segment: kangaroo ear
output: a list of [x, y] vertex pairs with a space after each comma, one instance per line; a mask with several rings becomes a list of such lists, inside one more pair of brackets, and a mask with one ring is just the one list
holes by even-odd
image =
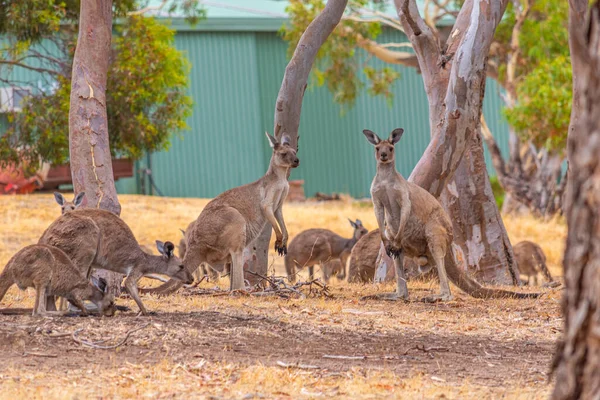
[[56, 201], [59, 205], [63, 206], [65, 202], [65, 200], [62, 194], [58, 192], [54, 192], [54, 196]]
[[364, 134], [369, 142], [374, 145], [377, 145], [381, 140], [375, 133], [367, 129], [363, 130], [363, 134]]
[[395, 144], [399, 141], [403, 134], [404, 130], [403, 128], [398, 128], [392, 131], [388, 140], [393, 144]]
[[291, 142], [290, 138], [288, 137], [290, 136], [284, 135], [282, 138], [281, 143], [282, 145], [286, 145], [289, 146]]
[[269, 134], [267, 133], [269, 132], [265, 132], [266, 135], [269, 141], [270, 147], [273, 148], [277, 147], [279, 144], [278, 140], [274, 137]]
[[174, 244], [171, 242], [168, 241], [164, 243], [164, 246], [165, 252], [168, 257], [172, 257], [174, 253], [173, 253], [175, 248]]
[[356, 225], [358, 226], [362, 226], [362, 223], [358, 218], [355, 222]]
[[99, 278], [98, 283], [98, 287], [103, 293], [107, 293], [108, 291], [108, 282], [103, 278]]
[[158, 250], [160, 254], [165, 255], [165, 245], [162, 241], [156, 240], [156, 242], [157, 250]]
[[81, 204], [85, 196], [85, 192], [81, 192], [75, 197], [74, 202], [75, 209], [76, 208], [78, 208]]
[[180, 230], [181, 232], [184, 237], [185, 237], [185, 230], [181, 229]]
[[357, 226], [355, 222], [348, 218], [349, 221], [352, 227], [355, 229], [357, 228]]

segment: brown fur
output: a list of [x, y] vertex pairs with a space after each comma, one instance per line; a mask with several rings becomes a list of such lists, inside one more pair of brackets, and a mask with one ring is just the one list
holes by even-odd
[[[288, 233], [283, 219], [282, 206], [289, 189], [288, 181], [289, 169], [297, 167], [299, 163], [295, 149], [289, 146], [286, 138], [280, 143], [274, 138], [267, 134], [273, 148], [273, 152], [268, 170], [263, 177], [252, 183], [226, 191], [209, 202], [195, 222], [186, 230], [187, 250], [183, 261], [187, 270], [193, 272], [203, 263], [209, 264], [213, 269], [222, 270], [227, 263], [231, 263], [230, 276], [230, 290], [238, 290], [244, 288], [244, 275], [242, 262], [244, 249], [254, 241], [269, 222], [276, 235], [275, 249], [281, 256], [287, 252]], [[171, 293], [182, 286], [176, 282], [170, 282], [158, 288], [155, 292], [161, 294]]]
[[[349, 261], [348, 276], [348, 282], [355, 283], [366, 283], [373, 282], [375, 277], [375, 272], [379, 263], [378, 258], [380, 254], [381, 236], [377, 228], [360, 239], [356, 244], [352, 250]], [[433, 277], [430, 272], [423, 268], [413, 259], [406, 257], [404, 259], [404, 269], [406, 274], [407, 280], [418, 279], [428, 280]], [[395, 273], [394, 268], [390, 268], [387, 272], [384, 281], [391, 281], [395, 279]], [[388, 265], [393, 265], [393, 260], [383, 252], [383, 256]]]
[[73, 201], [70, 202], [65, 199], [62, 194], [58, 192], [54, 192], [54, 196], [56, 201], [61, 207], [61, 214], [65, 214], [67, 212], [73, 211], [81, 206], [82, 203], [85, 196], [85, 192], [81, 192], [75, 196]]
[[452, 300], [448, 278], [464, 291], [474, 297], [490, 298], [495, 297], [539, 297], [536, 293], [518, 293], [502, 290], [485, 288], [459, 270], [453, 257], [452, 242], [453, 238], [451, 221], [436, 198], [423, 188], [406, 180], [395, 168], [394, 145], [400, 140], [404, 129], [395, 129], [387, 140], [382, 140], [374, 133], [368, 130], [362, 131], [370, 142], [375, 146], [375, 154], [377, 162], [377, 172], [371, 187], [371, 194], [382, 240], [388, 254], [395, 256], [395, 263], [397, 290], [395, 294], [387, 295], [391, 298], [408, 298], [408, 292], [403, 265], [404, 255], [417, 259], [426, 259], [429, 264], [436, 267], [441, 289], [440, 295], [429, 297], [428, 300]]
[[112, 295], [103, 292], [93, 285], [89, 281], [72, 262], [64, 252], [55, 247], [37, 244], [25, 247], [12, 257], [0, 275], [0, 301], [14, 283], [22, 290], [32, 286], [36, 291], [36, 299], [33, 311], [34, 316], [40, 316], [51, 315], [51, 311], [46, 310], [46, 296], [60, 296], [68, 300], [80, 309], [83, 315], [87, 315], [87, 311], [82, 301], [88, 300], [94, 302], [101, 313], [108, 316], [114, 315], [115, 309]]
[[328, 283], [330, 276], [336, 272], [336, 269], [340, 269], [341, 274], [338, 275], [340, 279], [345, 279], [347, 261], [354, 246], [360, 238], [368, 233], [360, 221], [356, 219], [356, 222], [349, 221], [354, 229], [352, 238], [347, 239], [327, 229], [312, 229], [306, 230], [298, 234], [290, 243], [288, 253], [284, 259], [288, 279], [292, 282], [296, 281], [296, 270], [309, 266], [309, 275], [313, 278], [313, 267], [317, 264], [321, 265], [324, 281]]
[[55, 246], [64, 251], [78, 267], [84, 276], [89, 277], [93, 269], [102, 269], [114, 271], [126, 275], [125, 286], [128, 291], [144, 315], [148, 313], [141, 300], [138, 293], [138, 281], [142, 276], [150, 274], [163, 274], [190, 283], [194, 280], [184, 267], [181, 260], [173, 254], [174, 246], [169, 242], [164, 243], [157, 241], [157, 247], [162, 254], [158, 256], [147, 254], [141, 249], [129, 227], [116, 215], [106, 210], [94, 209], [79, 209], [63, 215], [50, 225], [41, 237], [39, 243]]
[[[220, 272], [224, 272], [228, 271], [228, 265], [226, 266], [225, 271], [217, 271], [206, 264], [204, 262], [193, 274], [195, 279], [199, 280], [206, 276], [209, 281], [218, 282], [220, 277]], [[193, 224], [193, 222], [188, 225], [187, 230], [181, 230], [183, 236], [180, 240], [178, 247], [179, 253], [179, 258], [184, 259], [187, 248], [187, 243], [186, 232], [190, 231]], [[144, 290], [141, 292], [145, 292]]]
[[515, 257], [520, 273], [527, 276], [527, 284], [530, 284], [530, 278], [533, 277], [534, 284], [538, 286], [538, 274], [541, 272], [549, 282], [554, 282], [554, 281], [546, 265], [546, 257], [540, 246], [530, 241], [522, 241], [513, 246], [513, 249]]

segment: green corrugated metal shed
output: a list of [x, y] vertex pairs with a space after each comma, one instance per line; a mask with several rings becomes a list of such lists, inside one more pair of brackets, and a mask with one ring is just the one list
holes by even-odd
[[[177, 18], [172, 21], [172, 26], [177, 29], [176, 46], [187, 53], [191, 63], [190, 92], [194, 102], [193, 113], [188, 123], [191, 129], [173, 137], [170, 151], [152, 154], [152, 170], [155, 183], [164, 195], [179, 197], [213, 197], [225, 190], [258, 179], [266, 170], [271, 154], [263, 131], [273, 129], [274, 106], [287, 62], [286, 53], [287, 45], [276, 33], [285, 20], [286, 1], [266, 0], [217, 0], [204, 3], [208, 6], [208, 18], [192, 28]], [[308, 197], [319, 191], [348, 193], [355, 197], [369, 196], [370, 183], [375, 171], [372, 149], [360, 132], [366, 127], [384, 135], [397, 127], [405, 128], [398, 155], [397, 167], [408, 177], [429, 142], [428, 108], [421, 77], [412, 68], [394, 67], [401, 72], [401, 79], [393, 86], [394, 100], [392, 108], [382, 99], [373, 98], [365, 94], [359, 97], [354, 107], [343, 113], [326, 88], [310, 86], [304, 97], [300, 130], [300, 167], [293, 172], [292, 179], [305, 179], [305, 190]], [[484, 113], [503, 150], [507, 149], [507, 126], [500, 114], [501, 102], [495, 82], [488, 80], [484, 105]], [[120, 193], [138, 193], [140, 189], [138, 177], [118, 181], [117, 188]], [[407, 41], [401, 33], [385, 29], [380, 39], [387, 42]], [[145, 166], [145, 160], [140, 160], [135, 170]], [[371, 58], [368, 63], [379, 63]]]

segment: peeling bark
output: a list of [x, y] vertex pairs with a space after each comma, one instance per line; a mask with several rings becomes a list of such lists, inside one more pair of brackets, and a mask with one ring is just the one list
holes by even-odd
[[[496, 1], [466, 0], [460, 11], [455, 24], [444, 46], [420, 17], [415, 2], [410, 0], [395, 0], [400, 20], [414, 48], [420, 63], [430, 109], [431, 142], [408, 180], [423, 187], [439, 198], [444, 194], [445, 202], [454, 226], [456, 243], [463, 249], [465, 263], [479, 266], [479, 278], [486, 282], [497, 283], [517, 282], [513, 275], [515, 271], [511, 245], [492, 195], [483, 159], [482, 141], [477, 136], [485, 87], [487, 56], [495, 31], [509, 0]], [[454, 264], [448, 268], [457, 268]]]
[[[84, 207], [105, 209], [119, 215], [121, 210], [118, 200], [113, 175], [107, 122], [106, 101], [106, 88], [112, 30], [112, 0], [81, 0], [78, 42], [73, 61], [69, 119], [69, 143], [71, 172], [75, 193], [86, 192], [82, 205]], [[97, 275], [105, 278], [114, 292], [119, 291], [122, 275], [100, 270]]]
[[479, 281], [492, 284], [519, 285], [519, 273], [515, 262], [511, 244], [495, 201], [486, 168], [481, 137], [478, 133], [472, 137], [469, 146], [457, 170], [440, 199], [444, 207], [448, 212], [453, 223], [454, 242], [461, 247], [465, 256], [466, 269]]
[[600, 3], [596, 2], [591, 8], [590, 18], [586, 22], [585, 15], [588, 5], [588, 0], [570, 0], [569, 27], [574, 86], [578, 88], [573, 94], [573, 108], [579, 107], [577, 114], [572, 120], [568, 138], [570, 174], [566, 214], [568, 226], [567, 244], [563, 263], [566, 288], [564, 293], [562, 305], [565, 322], [562, 339], [559, 343], [554, 364], [556, 379], [552, 399], [600, 399], [600, 290], [600, 160], [598, 156], [600, 152], [600, 83]]

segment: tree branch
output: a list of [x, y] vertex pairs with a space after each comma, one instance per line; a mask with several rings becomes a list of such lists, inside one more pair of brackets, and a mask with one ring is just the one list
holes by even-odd
[[370, 54], [387, 63], [401, 65], [414, 68], [420, 73], [420, 70], [418, 60], [415, 54], [407, 52], [402, 52], [390, 50], [384, 45], [378, 43], [372, 40], [359, 37], [357, 42], [358, 46]]
[[13, 67], [18, 67], [30, 70], [35, 72], [42, 73], [47, 73], [56, 76], [60, 76], [61, 74], [59, 72], [45, 68], [38, 67], [34, 67], [14, 60], [0, 60], [0, 64], [9, 65]]
[[329, 0], [323, 10], [308, 26], [300, 39], [292, 57], [287, 66], [275, 106], [274, 127], [274, 135], [280, 140], [284, 135], [288, 138], [292, 147], [297, 148], [298, 133], [303, 96], [307, 86], [308, 77], [317, 54], [320, 48], [335, 28], [341, 19], [348, 0]]
[[482, 114], [480, 119], [481, 125], [481, 132], [492, 158], [492, 162], [497, 173], [500, 183], [504, 186], [502, 183], [507, 175], [506, 165], [501, 153], [500, 149], [498, 145], [487, 124], [483, 114]]
[[168, 0], [162, 0], [162, 1], [159, 5], [153, 6], [148, 6], [136, 11], [131, 11], [127, 13], [128, 16], [132, 16], [141, 15], [151, 11], [160, 11], [168, 2]]

